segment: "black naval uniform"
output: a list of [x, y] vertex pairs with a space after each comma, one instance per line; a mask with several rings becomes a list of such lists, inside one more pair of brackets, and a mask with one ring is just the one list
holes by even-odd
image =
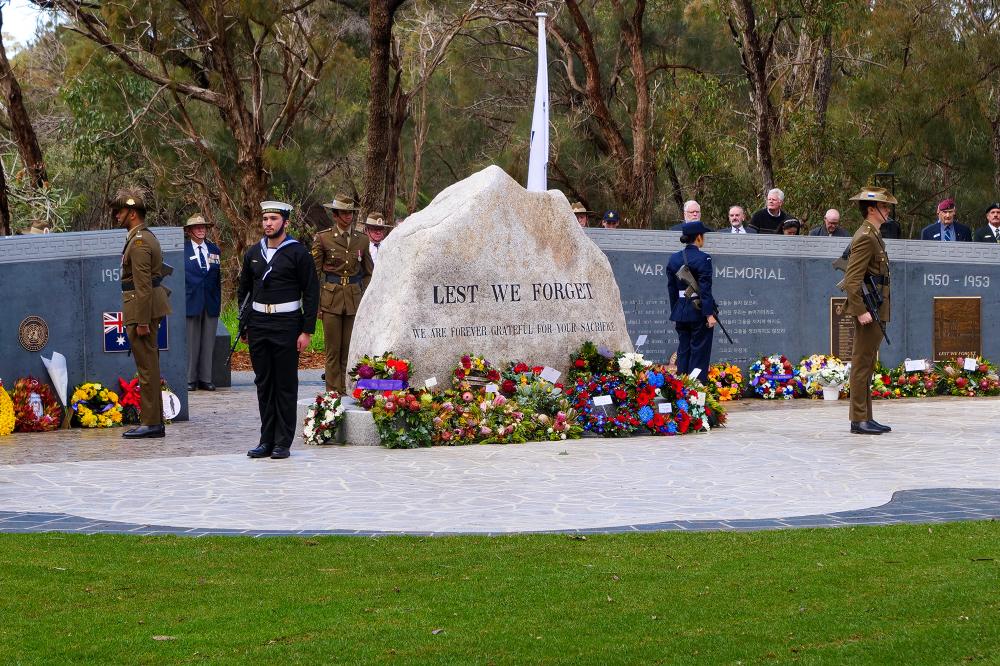
[[269, 263], [266, 258], [267, 238], [246, 251], [239, 281], [238, 297], [240, 302], [252, 291], [251, 306], [247, 308], [248, 323], [246, 331], [251, 361], [254, 369], [261, 422], [260, 445], [266, 448], [290, 447], [296, 431], [296, 406], [298, 390], [298, 353], [296, 346], [298, 336], [304, 332], [311, 335], [315, 331], [319, 299], [319, 289], [314, 263], [307, 247], [289, 236], [275, 252]]

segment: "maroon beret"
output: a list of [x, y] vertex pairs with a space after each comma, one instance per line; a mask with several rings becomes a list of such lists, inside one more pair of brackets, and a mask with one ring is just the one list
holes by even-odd
[[955, 200], [951, 198], [946, 198], [948, 199], [942, 200], [938, 205], [936, 210], [941, 211], [949, 210], [955, 208]]

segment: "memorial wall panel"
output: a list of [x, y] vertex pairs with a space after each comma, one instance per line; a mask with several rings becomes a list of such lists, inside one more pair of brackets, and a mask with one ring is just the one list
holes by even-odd
[[[845, 320], [833, 321], [834, 305], [845, 295], [835, 287], [844, 275], [830, 265], [843, 251], [850, 239], [840, 238], [766, 236], [715, 234], [708, 236], [704, 250], [712, 254], [715, 271], [713, 282], [722, 320], [735, 342], [731, 346], [716, 332], [712, 360], [728, 360], [745, 366], [762, 354], [783, 353], [794, 359], [813, 353], [829, 353], [835, 340], [844, 345]], [[892, 345], [883, 344], [879, 357], [890, 366], [909, 358], [933, 358], [935, 338], [934, 297], [976, 297], [980, 306], [980, 326], [992, 326], [1000, 311], [1000, 246], [992, 244], [889, 240], [886, 245], [890, 256], [892, 316], [886, 330]], [[665, 360], [676, 350], [677, 338], [669, 318], [666, 266], [671, 254], [681, 249], [678, 232], [588, 229], [587, 233], [608, 256], [621, 292], [630, 336], [649, 335], [649, 340], [642, 350], [650, 359]], [[979, 338], [985, 357], [1000, 361], [1000, 339], [975, 329], [976, 316], [964, 316], [957, 320], [937, 323], [938, 333], [951, 338], [952, 353]], [[832, 337], [831, 325], [840, 326], [840, 338]], [[954, 310], [941, 316], [955, 318]]]
[[[30, 374], [49, 380], [42, 358], [57, 351], [66, 357], [69, 376], [69, 390], [83, 381], [99, 381], [118, 392], [118, 377], [129, 379], [135, 374], [134, 360], [130, 354], [119, 351], [105, 351], [105, 331], [116, 325], [105, 322], [104, 313], [114, 314], [121, 310], [120, 274], [124, 230], [64, 233], [0, 238], [0, 283], [5, 286], [4, 312], [0, 319], [0, 375], [10, 387], [18, 377]], [[160, 353], [161, 373], [181, 401], [182, 407], [178, 420], [187, 420], [187, 347], [185, 338], [183, 236], [181, 228], [155, 228], [154, 232], [161, 244], [165, 261], [176, 269], [164, 283], [171, 291], [170, 301], [174, 314], [168, 317], [166, 329], [167, 348]], [[39, 317], [47, 326], [48, 338], [40, 351], [28, 351], [19, 343], [19, 326], [26, 317]], [[115, 329], [108, 339], [114, 344], [118, 336]]]

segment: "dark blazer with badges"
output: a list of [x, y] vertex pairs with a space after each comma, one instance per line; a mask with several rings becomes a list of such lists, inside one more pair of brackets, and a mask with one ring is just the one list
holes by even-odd
[[[942, 232], [942, 224], [939, 222], [935, 222], [924, 228], [921, 233], [921, 240], [940, 240]], [[955, 236], [955, 240], [961, 242], [968, 242], [972, 240], [971, 230], [968, 227], [956, 222], [953, 224]]]
[[208, 271], [203, 270], [199, 263], [194, 243], [190, 239], [185, 241], [185, 272], [186, 316], [190, 317], [199, 316], [204, 313], [211, 317], [218, 317], [221, 309], [221, 253], [219, 247], [208, 241], [204, 241]]
[[973, 236], [973, 240], [976, 242], [984, 242], [997, 243], [998, 241], [991, 225], [988, 224], [976, 229]]
[[143, 222], [127, 234], [125, 245], [122, 252], [122, 270], [121, 275], [123, 310], [123, 315], [126, 325], [150, 325], [153, 319], [158, 319], [171, 313], [169, 298], [170, 291], [158, 282], [162, 280], [163, 262], [161, 248], [155, 236]]
[[301, 331], [311, 335], [315, 332], [319, 300], [318, 286], [314, 264], [308, 250], [295, 239], [289, 238], [283, 242], [268, 264], [263, 254], [261, 243], [257, 243], [246, 252], [239, 277], [238, 302], [242, 303], [248, 293], [252, 293], [252, 301], [264, 304], [277, 304], [302, 300]]
[[856, 318], [867, 311], [861, 291], [861, 286], [866, 274], [881, 276], [886, 283], [880, 286], [883, 299], [882, 305], [879, 309], [879, 317], [884, 322], [889, 322], [890, 310], [889, 261], [885, 244], [878, 230], [870, 222], [864, 221], [854, 235], [850, 247], [850, 254], [843, 284], [843, 288], [847, 296], [847, 312]]
[[[683, 250], [672, 254], [667, 266], [668, 287], [671, 310], [670, 320], [676, 322], [697, 322], [705, 320], [707, 316], [715, 314], [716, 306], [712, 293], [713, 266], [710, 255], [700, 250], [697, 246], [689, 244]], [[690, 269], [697, 281], [701, 295], [702, 306], [700, 311], [690, 303], [690, 299], [678, 296], [685, 288], [684, 284], [675, 274], [685, 264], [685, 255]]]

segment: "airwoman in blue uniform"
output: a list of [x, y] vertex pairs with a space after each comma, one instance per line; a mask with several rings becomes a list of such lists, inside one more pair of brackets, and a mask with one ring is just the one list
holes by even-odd
[[[669, 297], [671, 308], [670, 320], [674, 322], [679, 338], [679, 345], [676, 362], [678, 374], [688, 374], [697, 368], [700, 372], [697, 378], [704, 381], [708, 374], [715, 322], [716, 305], [712, 293], [713, 266], [711, 256], [700, 249], [704, 243], [704, 235], [711, 231], [700, 220], [682, 224], [680, 240], [686, 247], [671, 256], [667, 266]], [[686, 264], [698, 283], [700, 295], [700, 308], [696, 307], [694, 295], [675, 274]]]

